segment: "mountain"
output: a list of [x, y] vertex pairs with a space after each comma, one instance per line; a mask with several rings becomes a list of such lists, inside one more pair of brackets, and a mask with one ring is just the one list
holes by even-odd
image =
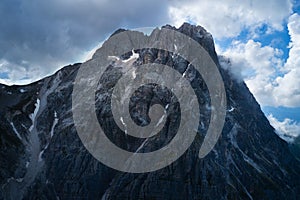
[[[180, 158], [168, 166], [153, 172], [143, 173], [133, 173], [121, 172], [106, 166], [93, 157], [83, 145], [77, 133], [72, 112], [72, 94], [76, 75], [82, 63], [66, 66], [51, 76], [25, 86], [12, 86], [0, 85], [0, 199], [190, 199], [300, 199], [300, 163], [290, 151], [287, 143], [278, 137], [244, 82], [235, 79], [227, 69], [221, 67], [218, 56], [215, 51], [213, 38], [204, 28], [185, 23], [178, 29], [169, 25], [162, 28], [178, 31], [190, 37], [203, 46], [217, 66], [223, 79], [226, 92], [227, 108], [225, 123], [220, 138], [212, 151], [206, 157], [199, 159], [198, 153], [209, 125], [212, 110], [207, 85], [199, 73], [190, 72], [190, 82], [199, 100], [200, 118], [198, 131], [192, 144]], [[97, 117], [108, 138], [120, 147], [132, 152], [151, 152], [169, 143], [177, 132], [180, 115], [180, 104], [174, 103], [165, 125], [160, 133], [148, 139], [138, 139], [125, 134], [115, 123], [110, 105], [110, 99], [115, 85], [122, 75], [122, 68], [115, 63], [110, 64], [99, 81], [95, 97]], [[165, 106], [172, 101], [172, 93], [167, 89], [154, 84], [148, 84], [138, 90], [131, 99], [130, 112], [133, 120], [141, 126], [150, 122], [147, 113], [152, 102], [159, 102]], [[135, 67], [147, 63], [157, 63], [169, 66], [183, 74], [190, 69], [189, 63], [181, 57], [165, 50], [148, 48], [135, 50], [122, 56], [121, 60], [133, 59], [133, 53], [139, 55], [126, 67]], [[97, 58], [99, 51], [97, 51], [92, 60]], [[112, 35], [125, 31], [120, 29]]]
[[299, 161], [300, 159], [300, 136], [298, 136], [294, 141], [294, 142], [290, 144], [290, 148], [292, 153], [294, 154], [296, 158], [298, 158]]

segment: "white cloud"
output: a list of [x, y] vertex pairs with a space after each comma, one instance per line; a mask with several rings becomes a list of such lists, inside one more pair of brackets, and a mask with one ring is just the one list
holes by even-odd
[[63, 66], [61, 62], [54, 60], [56, 59], [47, 59], [47, 56], [42, 58], [46, 59], [44, 60], [45, 64], [45, 66], [48, 61], [50, 67], [40, 67], [38, 62], [34, 62], [30, 63], [30, 67], [25, 67], [28, 65], [27, 61], [22, 61], [20, 64], [8, 61], [4, 59], [0, 59], [0, 72], [5, 74], [8, 76], [6, 77], [0, 77], [0, 83], [8, 85], [23, 85], [28, 84], [40, 79], [42, 77], [44, 77], [52, 74], [54, 69], [58, 69], [58, 68]]
[[248, 42], [244, 43], [236, 41], [231, 45], [231, 47], [220, 53], [222, 54], [230, 59], [231, 63], [230, 66], [230, 70], [236, 78], [245, 80], [246, 84], [259, 102], [264, 105], [274, 105], [274, 99], [270, 98], [270, 94], [272, 94], [274, 86], [274, 80], [271, 79], [282, 66], [282, 63], [280, 57], [282, 53], [279, 49], [275, 49], [271, 47], [267, 46], [262, 47], [261, 43], [250, 40]]
[[287, 61], [284, 66], [284, 70], [286, 71], [285, 76], [276, 78], [276, 82], [279, 86], [274, 89], [274, 96], [277, 102], [291, 107], [296, 106], [300, 106], [300, 16], [297, 14], [293, 14], [289, 19], [288, 28], [291, 39], [289, 56]]
[[255, 29], [259, 27], [263, 24], [267, 24], [269, 28], [266, 32], [272, 32], [272, 30], [283, 30], [283, 21], [292, 13], [292, 3], [288, 0], [248, 0], [244, 1], [228, 0], [218, 1], [220, 0], [212, 0], [208, 1], [202, 0], [191, 0], [183, 1], [177, 0], [169, 9], [169, 13], [175, 25], [179, 26], [185, 21], [191, 21], [197, 24], [203, 25], [213, 36], [217, 38], [230, 37], [234, 37], [240, 34], [240, 33], [244, 28], [248, 28], [255, 32]]
[[[289, 33], [291, 37], [291, 40], [289, 56], [285, 64], [281, 58], [281, 50], [268, 46], [262, 46], [261, 43], [250, 40], [245, 43], [238, 41], [234, 41], [229, 49], [223, 50], [219, 48], [218, 52], [231, 59], [230, 71], [237, 77], [244, 79], [247, 85], [258, 101], [261, 105], [295, 107], [299, 107], [300, 105], [300, 47], [300, 15], [294, 14], [289, 18], [288, 27]], [[284, 74], [283, 76], [279, 76], [279, 72]]]
[[270, 123], [275, 129], [277, 134], [283, 139], [288, 142], [293, 142], [295, 138], [299, 136], [300, 134], [300, 123], [296, 123], [296, 122], [292, 120], [287, 118], [282, 121], [277, 120], [273, 115], [272, 115], [267, 116], [267, 117]]

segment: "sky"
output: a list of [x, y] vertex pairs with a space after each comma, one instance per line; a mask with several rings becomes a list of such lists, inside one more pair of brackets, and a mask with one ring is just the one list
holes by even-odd
[[126, 0], [122, 1], [112, 0], [51, 0], [47, 1], [33, 0], [0, 0], [0, 83], [11, 85], [16, 84], [25, 84], [35, 81], [53, 73], [62, 67], [69, 64], [84, 61], [99, 44], [113, 32], [120, 27], [130, 29], [144, 27], [155, 27], [170, 24], [178, 27], [184, 22], [200, 25], [207, 29], [214, 37], [217, 53], [230, 59], [231, 65], [223, 66], [229, 68], [233, 76], [237, 79], [245, 82], [259, 103], [271, 123], [281, 137], [287, 140], [286, 135], [296, 136], [300, 134], [300, 16], [300, 0], [222, 0]]

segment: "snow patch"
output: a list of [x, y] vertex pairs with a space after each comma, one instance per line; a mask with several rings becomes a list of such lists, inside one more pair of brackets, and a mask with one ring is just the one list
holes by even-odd
[[19, 178], [15, 179], [15, 180], [20, 183], [21, 182], [23, 181], [23, 178]]
[[235, 108], [231, 106], [232, 107], [228, 110], [226, 111], [230, 112], [232, 112], [236, 109]]
[[260, 167], [249, 157], [244, 153], [242, 151], [243, 157], [243, 159], [254, 168], [260, 173], [262, 173], [262, 171]]
[[136, 74], [134, 69], [132, 72], [132, 76], [134, 80], [136, 78]]
[[12, 127], [14, 132], [21, 141], [22, 139], [22, 138], [15, 127], [12, 121], [11, 123], [10, 123]]
[[127, 136], [127, 126], [123, 119], [123, 117], [120, 117], [120, 120], [123, 125], [125, 128], [125, 133]]
[[22, 93], [28, 92], [24, 89], [20, 89], [19, 91]]
[[230, 135], [228, 135], [232, 145], [242, 154], [244, 161], [245, 161], [260, 173], [263, 173], [262, 170], [257, 163], [254, 162], [253, 159], [250, 158], [247, 154], [242, 151], [237, 143], [236, 138], [238, 131], [239, 125], [236, 123], [231, 130], [229, 134]]
[[44, 154], [44, 150], [43, 150], [39, 153], [38, 162], [40, 162], [44, 159], [42, 159], [43, 152]]
[[39, 162], [43, 161], [42, 156], [44, 152], [48, 147], [49, 145], [49, 143], [48, 143], [43, 150], [39, 153], [38, 162]]
[[165, 112], [169, 107], [170, 105], [168, 103], [165, 107]]
[[108, 56], [108, 59], [112, 61], [116, 61], [114, 62], [118, 61], [122, 63], [126, 63], [131, 64], [139, 58], [139, 53], [135, 53], [133, 49], [132, 51], [132, 54], [129, 58], [125, 60], [121, 60], [119, 57], [115, 56]]
[[40, 106], [40, 99], [37, 99], [37, 102], [35, 104], [35, 109], [33, 113], [29, 115], [30, 119], [32, 120], [32, 124], [30, 128], [29, 129], [30, 132], [33, 130], [36, 117], [37, 114], [39, 110]]
[[143, 142], [135, 152], [136, 153], [137, 153], [143, 148], [145, 144], [148, 140], [150, 138], [148, 138], [143, 141]]
[[115, 56], [108, 56], [108, 60], [115, 61], [119, 61], [121, 59], [119, 57]]
[[157, 127], [158, 126], [163, 122], [166, 116], [165, 115], [165, 114], [162, 116], [161, 117], [155, 126]]
[[215, 107], [208, 104], [205, 105], [205, 109], [206, 109], [210, 111], [214, 111], [215, 109]]
[[56, 126], [58, 122], [57, 113], [58, 112], [54, 111], [54, 120], [51, 128], [50, 135], [51, 139], [53, 137], [54, 133], [55, 126]]
[[25, 167], [28, 168], [28, 167], [30, 163], [31, 162], [27, 161]]
[[177, 52], [177, 48], [178, 49], [176, 44], [174, 44], [174, 48], [175, 52]]
[[132, 56], [131, 54], [130, 58], [127, 59], [122, 61], [122, 62], [127, 63], [131, 61], [134, 61], [138, 59], [139, 57], [139, 53], [135, 53], [133, 49], [132, 52]]

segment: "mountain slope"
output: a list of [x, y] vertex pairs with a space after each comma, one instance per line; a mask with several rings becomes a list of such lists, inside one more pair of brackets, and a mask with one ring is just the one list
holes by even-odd
[[[191, 83], [198, 97], [201, 114], [199, 132], [190, 148], [176, 161], [167, 167], [151, 173], [135, 174], [119, 172], [104, 165], [91, 156], [80, 141], [75, 128], [72, 116], [72, 98], [73, 84], [80, 64], [71, 65], [63, 68], [53, 75], [26, 86], [0, 86], [0, 121], [1, 125], [0, 140], [0, 199], [70, 199], [74, 198], [91, 199], [272, 199], [298, 199], [300, 195], [300, 164], [290, 152], [287, 144], [277, 136], [245, 83], [235, 80], [229, 72], [220, 67], [215, 51], [212, 37], [206, 30], [199, 26], [193, 26], [185, 23], [178, 29], [168, 25], [163, 28], [176, 30], [189, 36], [198, 42], [205, 48], [219, 68], [225, 84], [227, 100], [227, 110], [225, 124], [220, 138], [213, 151], [202, 159], [198, 159], [198, 152], [204, 137], [208, 127], [211, 109], [208, 89], [200, 74], [195, 73], [191, 79]], [[98, 121], [104, 128], [108, 137], [119, 146], [133, 152], [137, 151], [148, 152], [166, 144], [173, 138], [176, 132], [179, 112], [178, 107], [174, 106], [174, 115], [158, 135], [148, 140], [135, 139], [128, 136], [116, 127], [111, 113], [110, 98], [114, 85], [122, 74], [119, 66], [112, 64], [107, 69], [105, 74], [100, 80], [101, 87], [95, 95]], [[171, 53], [156, 49], [143, 49], [135, 51], [140, 57], [132, 64], [136, 66], [147, 63], [160, 63], [174, 68], [182, 74], [188, 69], [189, 63], [182, 58]], [[149, 122], [145, 111], [150, 101], [158, 101], [159, 94], [163, 94], [163, 98], [159, 99], [163, 104], [167, 104], [172, 96], [166, 89], [153, 85], [147, 85], [136, 95], [136, 99], [132, 104], [132, 109], [142, 99], [146, 100], [139, 110], [131, 111], [134, 120], [138, 123]], [[129, 52], [122, 59], [127, 59], [133, 54]]]

